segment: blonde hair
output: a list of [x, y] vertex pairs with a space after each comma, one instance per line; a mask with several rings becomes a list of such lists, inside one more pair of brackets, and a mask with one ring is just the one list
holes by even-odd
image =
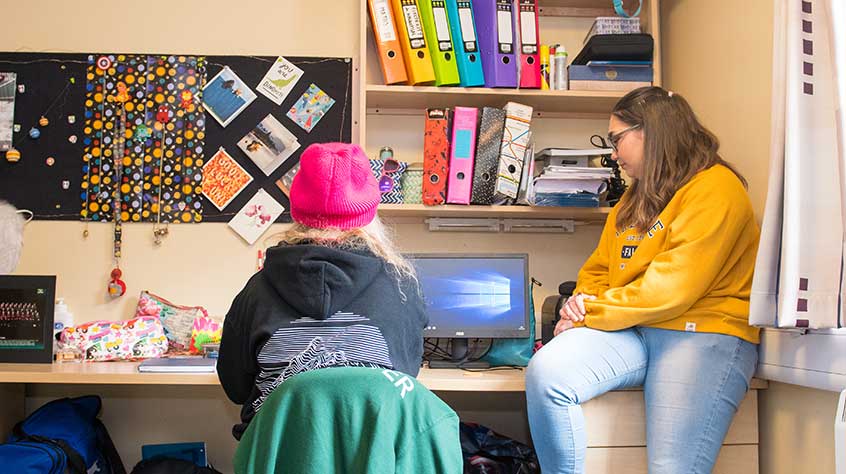
[[719, 141], [716, 136], [701, 124], [687, 101], [679, 94], [669, 92], [659, 87], [642, 87], [629, 92], [615, 106], [611, 114], [629, 126], [639, 126], [644, 138], [643, 172], [641, 177], [635, 179], [620, 201], [616, 222], [617, 229], [622, 230], [632, 226], [644, 233], [654, 222], [678, 190], [699, 172], [718, 164], [728, 167], [746, 187], [746, 181], [739, 172], [719, 155]]
[[[312, 244], [347, 250], [367, 250], [383, 260], [400, 283], [404, 280], [411, 280], [417, 287], [417, 279], [415, 269], [401, 254], [396, 247], [389, 228], [383, 224], [377, 215], [369, 224], [362, 227], [346, 230], [335, 228], [314, 228], [296, 222], [287, 230], [271, 237], [278, 238], [278, 243], [288, 245]], [[401, 284], [399, 292], [403, 293]]]

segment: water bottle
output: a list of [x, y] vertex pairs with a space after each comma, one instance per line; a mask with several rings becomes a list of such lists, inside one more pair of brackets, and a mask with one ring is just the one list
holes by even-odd
[[65, 327], [73, 326], [73, 316], [65, 303], [63, 298], [58, 298], [55, 305], [54, 310], [53, 337], [53, 354], [56, 355], [59, 347], [58, 336]]

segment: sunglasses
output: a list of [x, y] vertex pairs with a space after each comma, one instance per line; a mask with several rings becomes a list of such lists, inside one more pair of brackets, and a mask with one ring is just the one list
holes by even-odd
[[607, 137], [607, 141], [614, 152], [618, 152], [618, 145], [626, 133], [641, 127], [640, 123], [626, 128], [617, 132], [608, 133]]
[[380, 157], [383, 161], [383, 164], [380, 177], [378, 181], [379, 190], [383, 194], [387, 193], [393, 190], [395, 182], [393, 177], [388, 175], [388, 173], [393, 173], [399, 170], [400, 166], [399, 162], [393, 158], [393, 152], [390, 148], [386, 147], [380, 151]]

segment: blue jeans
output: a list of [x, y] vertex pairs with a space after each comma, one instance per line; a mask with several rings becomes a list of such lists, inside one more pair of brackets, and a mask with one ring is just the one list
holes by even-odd
[[710, 473], [737, 408], [745, 395], [757, 363], [757, 345], [732, 336], [637, 327], [620, 331], [608, 332], [586, 328], [575, 328], [564, 332], [545, 345], [530, 361], [526, 378], [527, 407], [532, 438], [544, 474], [585, 472], [586, 436], [584, 418], [580, 404], [609, 391], [628, 387], [643, 386], [646, 410], [647, 451], [650, 474]]

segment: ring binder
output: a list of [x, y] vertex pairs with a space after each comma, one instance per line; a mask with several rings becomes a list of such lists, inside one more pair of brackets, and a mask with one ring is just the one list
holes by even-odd
[[429, 49], [435, 74], [436, 86], [457, 85], [460, 81], [456, 60], [445, 1], [441, 0], [420, 0], [420, 12], [424, 29], [429, 40]]
[[480, 52], [477, 37], [473, 8], [471, 0], [446, 0], [446, 3], [456, 60], [461, 87], [485, 86]]
[[397, 34], [395, 21], [388, 0], [368, 0], [371, 21], [373, 28], [380, 64], [384, 80], [387, 85], [406, 82], [408, 78]]
[[408, 80], [411, 85], [424, 84], [434, 82], [436, 78], [432, 63], [426, 43], [427, 39], [424, 32], [417, 0], [391, 0], [394, 15], [399, 33], [401, 49], [403, 54]]

